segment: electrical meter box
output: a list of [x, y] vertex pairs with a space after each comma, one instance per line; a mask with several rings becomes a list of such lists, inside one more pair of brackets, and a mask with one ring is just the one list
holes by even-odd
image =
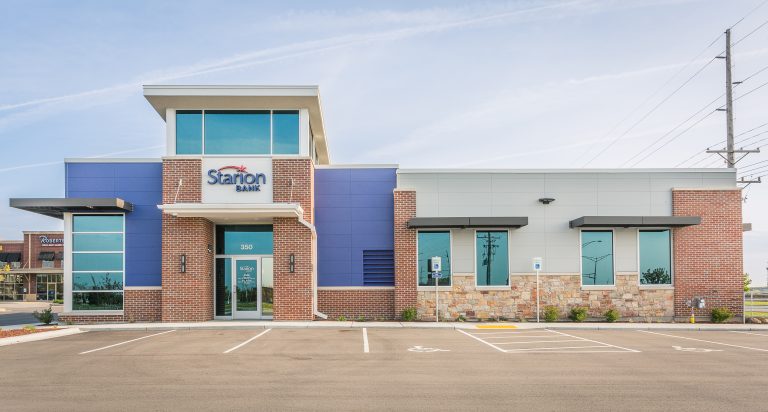
[[429, 259], [428, 260], [429, 272], [435, 273], [436, 272], [440, 272], [442, 271], [441, 264], [441, 257], [434, 256]]

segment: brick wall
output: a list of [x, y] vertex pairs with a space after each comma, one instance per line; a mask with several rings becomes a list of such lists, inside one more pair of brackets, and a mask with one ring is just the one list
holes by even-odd
[[161, 289], [126, 289], [124, 299], [124, 317], [126, 322], [158, 322], [162, 320], [162, 304], [161, 306], [162, 293]]
[[[274, 247], [274, 320], [312, 320], [314, 292], [313, 288], [314, 276], [313, 236], [311, 230], [299, 222], [297, 218], [273, 218]], [[303, 209], [306, 222], [313, 222], [314, 170], [310, 159], [273, 159], [273, 202], [278, 203], [299, 203]], [[289, 258], [292, 253], [295, 259], [294, 273], [290, 273]]]
[[[40, 252], [53, 252], [57, 254], [63, 253], [63, 245], [53, 246], [43, 246], [40, 241], [40, 236], [45, 236], [51, 239], [59, 239], [63, 238], [63, 232], [59, 231], [53, 232], [43, 232], [25, 233], [24, 236], [23, 266], [27, 268], [42, 268], [43, 262], [38, 259]], [[63, 267], [61, 259], [54, 259], [54, 268], [60, 269]]]
[[[214, 224], [203, 218], [179, 218], [163, 214], [162, 251], [162, 321], [167, 322], [187, 321], [191, 322], [204, 321], [213, 319], [213, 290], [214, 286], [213, 267], [213, 253], [208, 251], [208, 247], [214, 243], [213, 234]], [[180, 273], [180, 258], [182, 254], [186, 254], [186, 273]]]
[[348, 320], [356, 320], [362, 316], [366, 320], [388, 320], [395, 319], [394, 304], [394, 289], [368, 288], [370, 289], [318, 289], [318, 310], [328, 316], [330, 320], [336, 320], [342, 315]]
[[[200, 203], [202, 194], [201, 185], [202, 159], [165, 159], [163, 162], [163, 204], [180, 203]], [[178, 192], [178, 198], [176, 195], [180, 179], [184, 179], [181, 188]]]
[[727, 307], [737, 316], [743, 316], [743, 255], [742, 208], [741, 192], [738, 188], [725, 190], [672, 190], [673, 216], [699, 216], [703, 219], [700, 225], [673, 229], [674, 256], [675, 316], [686, 319], [690, 314], [690, 309], [686, 302], [694, 297], [705, 297], [706, 309], [694, 311], [697, 316], [708, 317], [711, 309], [715, 307]]
[[[162, 269], [161, 318], [163, 322], [186, 321], [204, 321], [213, 319], [213, 254], [207, 250], [213, 243], [213, 223], [203, 218], [178, 218], [163, 213], [162, 246]], [[202, 161], [198, 159], [165, 159], [163, 163], [163, 204], [180, 203], [201, 203], [201, 185]], [[180, 257], [182, 253], [186, 255], [186, 273], [180, 273]], [[184, 180], [177, 196], [179, 179]]]
[[395, 255], [395, 280], [394, 317], [399, 318], [403, 309], [417, 306], [417, 284], [416, 277], [417, 271], [416, 230], [407, 228], [407, 221], [416, 216], [416, 192], [411, 190], [404, 190], [394, 189], [394, 233]]
[[124, 315], [91, 315], [63, 314], [58, 316], [59, 322], [67, 324], [91, 324], [114, 323], [120, 323], [124, 322]]

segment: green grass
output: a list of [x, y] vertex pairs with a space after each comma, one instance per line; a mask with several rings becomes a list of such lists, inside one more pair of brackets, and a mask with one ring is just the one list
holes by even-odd
[[768, 306], [768, 301], [752, 301], [746, 300], [745, 303], [745, 305], [750, 306]]
[[748, 317], [768, 317], [768, 312], [751, 312], [745, 311], [745, 316]]

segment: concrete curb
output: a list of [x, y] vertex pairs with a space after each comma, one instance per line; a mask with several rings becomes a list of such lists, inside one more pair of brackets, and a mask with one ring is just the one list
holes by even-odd
[[768, 332], [768, 325], [738, 324], [676, 324], [606, 323], [486, 323], [444, 322], [439, 323], [421, 322], [351, 322], [323, 321], [309, 322], [239, 321], [212, 321], [196, 323], [140, 323], [85, 325], [75, 326], [83, 331], [147, 331], [170, 330], [219, 330], [288, 329], [368, 328], [373, 329], [455, 329], [470, 330], [475, 329], [492, 330], [497, 329], [506, 330], [515, 329], [520, 330], [543, 329], [568, 330], [653, 330], [682, 331], [686, 330], [701, 331], [761, 331]]
[[65, 328], [60, 328], [53, 331], [33, 333], [31, 334], [13, 337], [4, 338], [0, 338], [0, 347], [16, 344], [43, 340], [82, 333], [85, 332], [75, 327], [69, 327]]

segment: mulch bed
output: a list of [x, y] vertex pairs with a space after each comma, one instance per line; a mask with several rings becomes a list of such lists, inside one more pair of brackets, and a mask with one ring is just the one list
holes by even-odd
[[57, 330], [59, 328], [53, 327], [48, 327], [44, 328], [36, 328], [32, 330], [28, 329], [1, 330], [0, 331], [0, 338], [4, 338], [21, 336], [30, 334], [35, 333]]

